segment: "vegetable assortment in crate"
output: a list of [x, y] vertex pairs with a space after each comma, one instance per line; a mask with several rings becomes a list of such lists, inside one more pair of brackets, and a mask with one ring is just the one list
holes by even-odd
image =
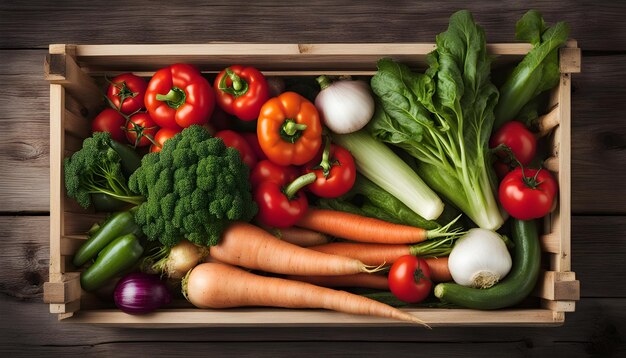
[[[260, 308], [199, 309], [177, 302], [167, 305], [148, 315], [129, 315], [100, 300], [96, 294], [81, 289], [81, 273], [86, 269], [79, 267], [103, 248], [81, 248], [93, 224], [106, 218], [92, 208], [84, 209], [68, 196], [65, 189], [63, 160], [81, 149], [83, 140], [91, 135], [91, 121], [103, 108], [102, 78], [131, 72], [147, 79], [160, 69], [176, 63], [192, 64], [208, 78], [222, 72], [214, 86], [223, 86], [237, 78], [233, 71], [223, 73], [224, 68], [237, 63], [261, 70], [266, 77], [295, 79], [321, 76], [374, 76], [377, 68], [390, 69], [397, 63], [405, 67], [397, 71], [420, 71], [433, 63], [429, 55], [437, 47], [434, 43], [376, 44], [234, 44], [163, 45], [51, 45], [45, 64], [45, 75], [50, 84], [51, 171], [50, 280], [44, 286], [44, 301], [50, 304], [50, 311], [71, 322], [125, 325], [157, 326], [188, 325], [227, 326], [255, 325], [260, 326], [287, 325], [395, 325], [403, 323], [389, 318], [395, 316], [384, 313], [385, 318], [353, 315], [324, 310]], [[564, 312], [574, 311], [579, 295], [579, 284], [571, 270], [570, 229], [570, 202], [571, 74], [580, 71], [580, 52], [575, 41], [570, 40], [559, 51], [560, 77], [557, 86], [551, 90], [545, 113], [534, 120], [538, 141], [547, 148], [548, 156], [543, 165], [559, 182], [557, 205], [544, 219], [539, 238], [542, 262], [537, 284], [527, 283], [527, 288], [537, 300], [528, 300], [522, 305], [487, 311], [461, 308], [404, 307], [402, 314], [417, 322], [422, 321], [431, 326], [454, 325], [558, 325], [565, 321]], [[528, 37], [530, 44], [488, 44], [486, 56], [493, 56], [492, 68], [497, 69], [517, 64], [541, 40]], [[323, 218], [324, 210], [309, 208], [309, 215], [299, 221], [302, 226], [313, 225], [316, 229], [326, 226], [312, 221], [311, 217]], [[377, 184], [358, 176], [354, 189], [368, 196]], [[237, 224], [225, 232], [225, 237], [238, 230], [262, 236], [264, 231], [256, 227]], [[325, 235], [319, 235], [313, 248], [319, 251], [333, 250], [341, 243], [325, 243]], [[352, 145], [362, 145], [362, 141], [342, 139], [340, 135], [332, 135], [335, 142], [353, 151]], [[232, 248], [231, 240], [210, 249], [213, 256], [219, 257]], [[323, 277], [290, 275], [288, 281], [323, 282]], [[425, 216], [438, 217], [443, 204], [435, 203]], [[421, 243], [397, 248], [412, 254], [419, 253]], [[373, 88], [375, 94], [384, 97], [385, 84], [379, 81]], [[370, 266], [356, 266], [351, 275], [376, 270]], [[442, 228], [433, 225], [422, 235], [440, 235]], [[375, 199], [396, 205], [410, 205], [384, 196]], [[457, 288], [442, 286], [434, 289], [436, 296]], [[119, 242], [133, 242], [134, 233], [126, 233]], [[279, 278], [263, 277], [263, 282], [280, 285]], [[330, 209], [339, 204], [331, 199], [320, 199]], [[256, 269], [272, 272], [267, 263], [259, 262]], [[192, 302], [203, 302], [211, 297], [199, 297], [194, 293]], [[147, 278], [139, 286], [155, 289]], [[514, 225], [512, 234], [529, 228]], [[388, 283], [379, 280], [371, 287], [382, 287]], [[224, 274], [240, 276], [238, 272], [225, 269]], [[506, 115], [501, 108], [496, 108], [496, 117]], [[236, 74], [245, 77], [244, 68], [237, 68]], [[523, 246], [513, 253], [531, 252]], [[355, 155], [357, 169], [362, 170], [359, 157]], [[87, 271], [98, 269], [98, 259]], [[504, 283], [496, 287], [503, 291], [508, 287]], [[251, 276], [248, 282], [262, 282]], [[493, 305], [475, 308], [500, 308]], [[328, 106], [338, 106], [326, 99]], [[156, 308], [162, 302], [151, 302]], [[216, 307], [229, 307], [223, 302]], [[369, 263], [364, 258], [357, 263]], [[132, 307], [133, 301], [122, 307]], [[229, 255], [219, 261], [227, 262]], [[383, 188], [392, 193], [394, 188]], [[202, 278], [193, 277], [193, 283]]]

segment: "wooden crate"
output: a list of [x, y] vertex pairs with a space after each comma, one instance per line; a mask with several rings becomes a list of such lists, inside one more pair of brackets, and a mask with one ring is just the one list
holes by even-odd
[[[45, 63], [45, 75], [50, 84], [50, 220], [50, 281], [44, 284], [44, 301], [50, 304], [50, 312], [71, 322], [157, 327], [190, 326], [318, 326], [322, 325], [355, 326], [406, 325], [401, 322], [385, 319], [351, 315], [321, 310], [297, 310], [258, 308], [220, 310], [199, 310], [183, 305], [179, 308], [163, 309], [145, 316], [132, 316], [112, 308], [106, 308], [93, 296], [81, 290], [79, 280], [80, 272], [70, 264], [72, 255], [86, 238], [85, 233], [93, 223], [103, 217], [80, 207], [64, 193], [62, 160], [80, 148], [82, 139], [90, 135], [90, 120], [103, 106], [101, 87], [95, 79], [127, 71], [148, 77], [161, 67], [178, 62], [195, 63], [204, 73], [214, 73], [229, 65], [241, 63], [258, 67], [267, 75], [308, 75], [333, 74], [373, 75], [377, 59], [388, 56], [417, 68], [423, 68], [425, 55], [435, 48], [434, 44], [407, 43], [399, 44], [250, 44], [218, 43], [193, 45], [51, 45]], [[407, 309], [432, 326], [457, 325], [485, 326], [490, 325], [558, 325], [564, 323], [564, 312], [575, 311], [575, 301], [579, 299], [579, 283], [571, 269], [570, 221], [571, 161], [571, 124], [570, 75], [580, 71], [580, 50], [572, 39], [561, 51], [561, 82], [552, 92], [549, 113], [539, 119], [541, 134], [550, 145], [551, 156], [544, 164], [557, 175], [560, 188], [558, 206], [546, 219], [541, 241], [545, 259], [544, 268], [534, 295], [540, 298], [536, 307], [486, 311], [462, 309]], [[487, 51], [496, 56], [494, 66], [516, 62], [531, 49], [528, 44], [490, 44]]]

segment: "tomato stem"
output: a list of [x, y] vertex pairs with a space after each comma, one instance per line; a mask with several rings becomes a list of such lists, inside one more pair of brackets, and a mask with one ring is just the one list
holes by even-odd
[[317, 176], [314, 172], [312, 172], [303, 175], [297, 178], [288, 185], [283, 191], [289, 200], [293, 199], [299, 190], [308, 185], [312, 183], [316, 180]]

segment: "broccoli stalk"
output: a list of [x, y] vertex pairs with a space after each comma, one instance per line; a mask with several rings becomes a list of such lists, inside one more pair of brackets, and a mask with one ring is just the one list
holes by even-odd
[[84, 140], [82, 149], [78, 151], [64, 161], [65, 183], [68, 196], [74, 198], [82, 207], [87, 208], [91, 203], [91, 194], [103, 193], [121, 201], [137, 205], [143, 202], [145, 198], [136, 195], [128, 188], [123, 172], [123, 165], [121, 156], [115, 149], [109, 133], [105, 132], [95, 132], [93, 136]]

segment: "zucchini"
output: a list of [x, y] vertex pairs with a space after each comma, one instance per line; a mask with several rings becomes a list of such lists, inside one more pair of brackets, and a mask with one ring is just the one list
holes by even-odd
[[512, 225], [512, 235], [515, 246], [514, 250], [513, 267], [503, 281], [488, 289], [480, 289], [467, 287], [452, 283], [442, 283], [437, 285], [434, 290], [435, 296], [446, 302], [473, 309], [489, 310], [503, 308], [518, 304], [528, 296], [535, 287], [540, 271], [541, 251], [536, 224], [534, 220], [525, 221], [513, 220]]

